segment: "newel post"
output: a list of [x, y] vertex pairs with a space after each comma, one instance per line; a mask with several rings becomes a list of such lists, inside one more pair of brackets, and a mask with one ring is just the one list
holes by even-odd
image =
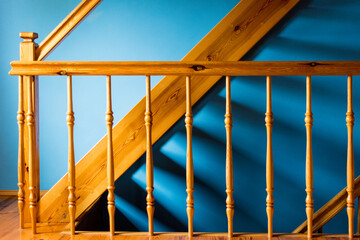
[[[24, 210], [24, 219], [25, 227], [30, 226], [31, 221], [29, 207], [29, 200], [30, 194], [29, 190], [30, 184], [29, 172], [30, 154], [32, 154], [32, 169], [34, 173], [32, 179], [32, 184], [34, 188], [32, 197], [34, 201], [38, 202], [40, 195], [40, 190], [39, 155], [39, 115], [38, 92], [38, 85], [37, 76], [23, 76], [23, 87], [22, 91], [23, 95], [23, 105], [25, 112], [25, 127], [23, 143], [24, 143], [23, 148], [25, 169], [24, 178], [24, 199], [25, 203]], [[35, 50], [37, 45], [34, 41], [38, 36], [38, 34], [33, 32], [21, 32], [20, 37], [24, 40], [20, 44], [20, 61], [33, 61], [36, 59]], [[29, 120], [33, 122], [31, 126], [33, 132], [33, 136], [30, 135], [28, 130]], [[33, 150], [30, 152], [30, 142], [31, 140]], [[32, 93], [30, 102], [29, 94], [30, 90]], [[28, 116], [30, 111], [34, 113], [30, 117]], [[31, 101], [32, 106], [29, 105]]]

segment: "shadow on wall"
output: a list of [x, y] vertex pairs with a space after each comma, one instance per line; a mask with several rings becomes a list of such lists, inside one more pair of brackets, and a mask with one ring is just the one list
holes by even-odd
[[[266, 132], [264, 121], [265, 105], [265, 77], [233, 77], [232, 83], [234, 186], [235, 211], [234, 222], [234, 232], [267, 232], [265, 178]], [[273, 109], [274, 116], [273, 139], [275, 201], [274, 232], [291, 232], [306, 219], [305, 210], [305, 163], [306, 137], [304, 121], [305, 105], [305, 77], [273, 77], [272, 85]], [[195, 188], [194, 196], [195, 200], [194, 231], [227, 232], [225, 205], [225, 132], [224, 123], [225, 101], [224, 78], [204, 97], [194, 107], [193, 151], [194, 155]], [[353, 15], [352, 8], [354, 1], [348, 0], [338, 10], [338, 4], [334, 1], [306, 1], [262, 41], [246, 56], [245, 60], [355, 60], [360, 55], [353, 41], [345, 40], [348, 44], [340, 46], [337, 42], [344, 39], [330, 34], [333, 29], [324, 26], [329, 18], [334, 19], [333, 14], [341, 13], [344, 18], [337, 18], [335, 27], [345, 26], [342, 31], [346, 31], [348, 25], [352, 25], [351, 19], [360, 21], [359, 15]], [[338, 77], [312, 77], [312, 97], [314, 118], [313, 135], [314, 187], [315, 210], [317, 210], [346, 186], [346, 164], [347, 132], [345, 120], [346, 106], [346, 76]], [[154, 146], [155, 204], [155, 231], [187, 231], [185, 166], [186, 160], [186, 136], [183, 117]], [[134, 230], [147, 231], [145, 160], [144, 156], [121, 177], [116, 181], [117, 207], [117, 230]], [[347, 214], [343, 212], [323, 228], [326, 233], [347, 233]], [[360, 112], [360, 86], [359, 77], [354, 77], [354, 113]], [[103, 216], [102, 224], [107, 223], [106, 196], [99, 203]], [[359, 124], [355, 124], [353, 141], [356, 147], [359, 143]], [[355, 160], [360, 157], [360, 148], [354, 147]], [[299, 28], [304, 35], [300, 36], [294, 34]], [[332, 38], [325, 39], [323, 34], [332, 35]], [[317, 27], [323, 27], [319, 33]], [[307, 27], [310, 33], [305, 35]], [[356, 169], [356, 177], [360, 172]], [[93, 223], [99, 226], [100, 222]]]

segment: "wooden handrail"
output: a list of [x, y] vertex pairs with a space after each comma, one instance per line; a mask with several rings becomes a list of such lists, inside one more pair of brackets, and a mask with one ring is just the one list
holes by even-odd
[[[342, 190], [334, 197], [316, 212], [313, 216], [313, 226], [312, 231], [315, 232], [317, 231], [321, 228], [335, 216], [345, 208], [347, 203], [346, 200], [348, 195], [345, 187], [343, 190]], [[355, 179], [354, 184], [354, 198], [356, 198], [360, 196], [360, 176], [359, 176]], [[300, 226], [295, 229], [292, 233], [305, 233], [307, 230], [307, 221], [304, 221]]]
[[[186, 61], [236, 61], [241, 58], [289, 11], [294, 7], [300, 0], [241, 0], [237, 6], [202, 40], [182, 59]], [[114, 152], [118, 153], [114, 156], [115, 178], [121, 176], [139, 157], [145, 153], [145, 147], [144, 140], [146, 136], [144, 124], [145, 97], [113, 127]], [[95, 145], [76, 165], [77, 200], [77, 216], [83, 214], [106, 189], [106, 150], [107, 142], [106, 136]], [[185, 100], [185, 89], [183, 83], [183, 77], [175, 77], [169, 76], [162, 79], [151, 91], [152, 105], [153, 118], [152, 139], [154, 144], [185, 112], [185, 108], [182, 104]], [[64, 176], [39, 202], [39, 221], [52, 223], [67, 222], [68, 217], [66, 205], [67, 197], [67, 180]], [[214, 77], [192, 77], [193, 83], [191, 87], [193, 105], [221, 78], [216, 76]]]
[[321, 61], [317, 62], [303, 61], [238, 61], [206, 62], [202, 61], [184, 62], [166, 62], [162, 61], [156, 62], [98, 62], [76, 61], [45, 61], [47, 62], [31, 61], [27, 62], [23, 61], [15, 61], [11, 63], [12, 68], [9, 74], [12, 75], [186, 75], [222, 76], [237, 75], [262, 75], [264, 76], [269, 75], [273, 76], [280, 75], [360, 75], [360, 61]]
[[81, 21], [85, 19], [91, 11], [95, 9], [102, 0], [84, 0], [55, 28], [43, 41], [42, 41], [36, 49], [36, 60], [39, 61], [43, 60], [46, 56], [60, 44], [71, 32], [73, 30], [81, 23]]

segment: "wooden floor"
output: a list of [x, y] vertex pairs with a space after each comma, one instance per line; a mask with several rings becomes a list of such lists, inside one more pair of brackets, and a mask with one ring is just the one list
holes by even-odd
[[[32, 239], [43, 240], [86, 240], [84, 239], [97, 240], [113, 239], [124, 240], [145, 240], [149, 239], [164, 240], [172, 239], [181, 240], [187, 240], [188, 238], [186, 233], [158, 233], [151, 237], [147, 236], [147, 233], [130, 233], [124, 232], [118, 233], [111, 239], [106, 232], [79, 232], [74, 236], [69, 235], [67, 232], [63, 232], [65, 226], [40, 226], [39, 233], [33, 236], [30, 231], [30, 229], [19, 229], [19, 220], [18, 216], [17, 203], [16, 199], [10, 198], [0, 198], [0, 240], [15, 240], [19, 239], [24, 240]], [[193, 240], [201, 239], [222, 240], [228, 239], [225, 233], [196, 233]], [[233, 240], [267, 240], [266, 234], [248, 234], [242, 233], [240, 234], [235, 234]], [[337, 235], [315, 234], [313, 239], [320, 240], [346, 240], [349, 238], [345, 235]], [[293, 235], [285, 234], [276, 234], [273, 240], [293, 240], [298, 239], [305, 240], [307, 239], [306, 235], [300, 234]], [[360, 239], [357, 235], [355, 239]]]

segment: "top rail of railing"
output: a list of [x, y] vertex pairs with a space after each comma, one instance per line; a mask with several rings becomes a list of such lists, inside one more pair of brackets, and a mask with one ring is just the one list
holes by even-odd
[[212, 62], [191, 62], [153, 61], [149, 62], [145, 61], [129, 62], [101, 62], [79, 61], [13, 61], [11, 64], [12, 68], [9, 74], [12, 75], [202, 75], [207, 76], [211, 75], [226, 76], [236, 76], [262, 76], [269, 75], [273, 76], [296, 75], [360, 75], [360, 61], [234, 61]]

